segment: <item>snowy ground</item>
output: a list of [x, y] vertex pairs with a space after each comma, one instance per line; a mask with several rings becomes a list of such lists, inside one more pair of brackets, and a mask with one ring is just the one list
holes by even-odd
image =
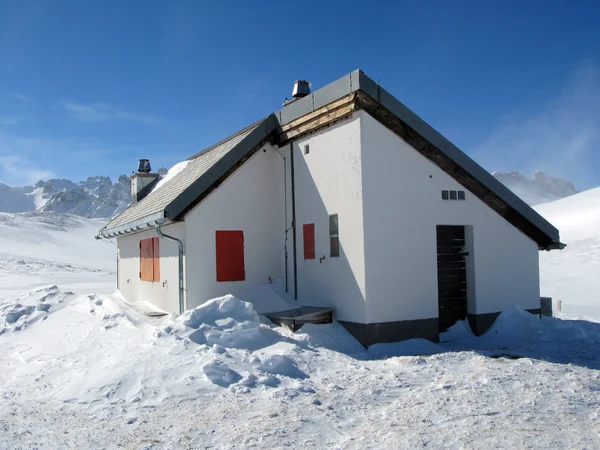
[[32, 212], [19, 214], [0, 213], [0, 299], [8, 295], [21, 293], [33, 287], [51, 283], [58, 284], [65, 289], [112, 293], [115, 289], [116, 246], [104, 241], [98, 241], [93, 238], [106, 221], [105, 219], [89, 219], [68, 214]]
[[[338, 325], [306, 326], [296, 334], [274, 327], [255, 313], [253, 306], [231, 297], [214, 300], [180, 317], [148, 318], [130, 307], [114, 294], [114, 246], [91, 239], [102, 223], [73, 216], [35, 214], [22, 216], [0, 213], [0, 448], [284, 448], [412, 448], [416, 447], [487, 448], [600, 448], [600, 323], [565, 313], [558, 319], [539, 320], [514, 308], [506, 312], [486, 336], [475, 339], [458, 323], [439, 345], [420, 340], [371, 347], [367, 352]], [[590, 306], [595, 292], [589, 284], [581, 297], [569, 294], [590, 275], [598, 248], [584, 243], [579, 254], [573, 244], [568, 250], [542, 255], [542, 287], [551, 295], [564, 295], [563, 310], [568, 298], [582, 298], [581, 306]], [[252, 300], [263, 296], [272, 308], [273, 293], [268, 286], [250, 292]], [[565, 277], [572, 285], [560, 286], [561, 275]], [[567, 259], [560, 263], [546, 257]]]
[[[253, 447], [412, 448], [416, 447], [523, 448], [600, 448], [600, 323], [552, 319], [542, 321], [515, 309], [507, 312], [489, 336], [479, 339], [469, 336], [460, 323], [451, 331], [451, 343], [436, 345], [420, 340], [394, 345], [378, 345], [367, 352], [338, 325], [306, 326], [296, 335], [263, 323], [250, 304], [231, 297], [215, 300], [178, 318], [151, 319], [137, 313], [112, 295], [70, 295], [53, 286], [4, 300], [0, 308], [1, 347], [0, 396], [0, 447], [75, 448], [189, 448], [204, 447], [227, 448]], [[397, 356], [419, 353], [430, 356]]]
[[560, 230], [561, 240], [568, 245], [563, 251], [540, 252], [541, 295], [553, 297], [555, 307], [558, 300], [562, 301], [562, 312], [595, 317], [600, 319], [600, 291], [598, 279], [600, 272], [600, 187], [552, 202], [536, 206], [535, 209]]

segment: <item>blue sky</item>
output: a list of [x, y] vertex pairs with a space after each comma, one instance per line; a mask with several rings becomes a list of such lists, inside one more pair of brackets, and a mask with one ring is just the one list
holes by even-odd
[[78, 180], [97, 173], [114, 177], [134, 170], [139, 157], [150, 158], [155, 168], [172, 165], [242, 127], [278, 109], [291, 92], [294, 79], [309, 79], [316, 89], [359, 67], [489, 170], [518, 170], [529, 175], [536, 169], [571, 179], [580, 190], [600, 185], [600, 59], [600, 3], [589, 1], [504, 1], [342, 2], [210, 1], [159, 0], [153, 1], [56, 1], [0, 0], [0, 183], [24, 185], [41, 178], [62, 177]]

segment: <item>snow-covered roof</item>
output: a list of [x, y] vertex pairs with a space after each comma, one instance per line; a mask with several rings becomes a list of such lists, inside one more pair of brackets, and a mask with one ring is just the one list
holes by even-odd
[[[358, 109], [362, 109], [410, 144], [416, 150], [454, 178], [501, 216], [536, 242], [543, 249], [563, 248], [558, 230], [493, 176], [408, 108], [360, 70], [357, 70], [304, 97], [289, 103], [263, 120], [239, 132], [210, 148], [191, 158], [191, 162], [169, 181], [113, 219], [99, 234], [104, 237], [136, 231], [161, 219], [179, 220], [211, 190], [219, 180], [231, 173], [260, 144], [269, 138], [275, 144], [285, 143], [307, 133], [313, 132], [315, 128], [307, 125], [312, 119], [321, 126], [327, 126], [320, 118], [331, 113], [336, 120]], [[295, 134], [288, 133], [291, 128]]]
[[149, 222], [165, 218], [165, 210], [195, 182], [208, 175], [210, 171], [217, 163], [225, 158], [251, 135], [265, 121], [260, 121], [234, 134], [173, 167], [162, 180], [157, 183], [149, 194], [112, 219], [99, 233], [104, 236], [115, 233], [121, 234], [127, 231], [133, 231]]

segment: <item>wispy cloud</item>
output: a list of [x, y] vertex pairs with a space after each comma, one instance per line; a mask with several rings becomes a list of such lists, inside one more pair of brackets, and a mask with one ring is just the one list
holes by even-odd
[[22, 93], [16, 92], [12, 92], [14, 93], [10, 93], [9, 95], [14, 98], [24, 102], [31, 102], [33, 101], [32, 97], [29, 96]]
[[116, 121], [135, 122], [150, 125], [155, 125], [164, 122], [161, 118], [153, 114], [149, 114], [124, 111], [105, 104], [98, 103], [86, 104], [78, 103], [71, 101], [64, 102], [64, 107], [69, 114], [76, 119], [88, 122], [97, 122]]
[[0, 114], [0, 125], [11, 125], [19, 123], [22, 121], [22, 117], [12, 115]]
[[14, 185], [31, 185], [40, 180], [46, 180], [54, 177], [56, 175], [53, 172], [41, 169], [30, 161], [18, 156], [12, 155], [0, 156], [0, 167], [4, 173], [4, 178], [12, 180]]
[[472, 156], [490, 170], [518, 170], [522, 172], [530, 172], [536, 169], [571, 179], [579, 187], [591, 187], [597, 183], [597, 163], [600, 157], [595, 154], [600, 148], [600, 70], [597, 65], [588, 62], [573, 70], [563, 90], [559, 92], [552, 98], [536, 113], [527, 117], [512, 117], [499, 126], [487, 139], [471, 152]]

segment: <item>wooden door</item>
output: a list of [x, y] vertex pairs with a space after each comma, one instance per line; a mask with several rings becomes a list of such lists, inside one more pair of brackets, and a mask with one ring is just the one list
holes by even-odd
[[440, 333], [444, 332], [458, 321], [466, 319], [467, 315], [467, 278], [465, 256], [469, 255], [465, 251], [465, 226], [441, 226], [437, 227], [437, 258], [438, 280], [439, 326]]

